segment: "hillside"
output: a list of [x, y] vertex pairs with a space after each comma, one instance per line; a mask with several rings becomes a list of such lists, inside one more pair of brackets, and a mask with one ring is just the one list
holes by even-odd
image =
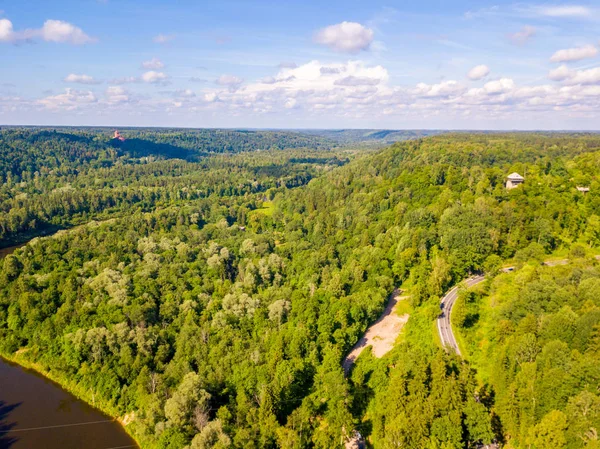
[[318, 130], [298, 130], [301, 134], [317, 136], [345, 145], [359, 144], [383, 147], [401, 141], [410, 140], [439, 134], [443, 132], [439, 130], [385, 130], [363, 129]]
[[[568, 398], [583, 396], [592, 404], [599, 402], [595, 371], [560, 401], [551, 400], [540, 389], [529, 393], [539, 408], [519, 422], [518, 438], [509, 411], [520, 406], [504, 382], [484, 375], [491, 370], [476, 357], [463, 361], [440, 350], [434, 328], [441, 293], [470, 273], [483, 270], [493, 278], [504, 261], [516, 259], [523, 264], [581, 247], [591, 255], [600, 243], [600, 139], [597, 135], [451, 134], [399, 143], [374, 154], [359, 155], [349, 162], [320, 152], [245, 154], [188, 166], [191, 162], [157, 161], [148, 166], [114, 167], [105, 173], [115, 177], [106, 187], [134, 198], [138, 187], [154, 199], [109, 222], [96, 223], [35, 241], [4, 259], [0, 273], [0, 350], [38, 364], [86, 397], [92, 394], [106, 409], [119, 416], [135, 414], [127, 429], [147, 448], [278, 447], [338, 448], [357, 428], [374, 448], [461, 448], [494, 441], [509, 441], [517, 448], [546, 448], [548, 440], [561, 442], [554, 447], [594, 447], [584, 428], [566, 431], [559, 423], [573, 419]], [[344, 357], [384, 309], [387, 296], [399, 285], [406, 291], [410, 317], [395, 348], [379, 360], [364, 350], [347, 380], [340, 365]], [[555, 344], [561, 354], [593, 348], [599, 319], [594, 293], [587, 302], [563, 298], [573, 311], [559, 312], [586, 323], [577, 343]], [[524, 186], [506, 191], [505, 175], [517, 171], [525, 176]], [[536, 309], [531, 312], [543, 322], [563, 306]], [[590, 257], [580, 270], [594, 279], [598, 261]], [[551, 376], [552, 363], [537, 367], [542, 376]], [[83, 192], [96, 181], [77, 178]], [[570, 276], [566, 273], [547, 283], [565, 284]], [[500, 346], [491, 346], [490, 360], [505, 350]], [[591, 187], [587, 195], [576, 190], [578, 184]], [[596, 353], [590, 353], [586, 363], [598, 361]], [[550, 336], [536, 344], [541, 348], [554, 337]], [[597, 426], [594, 414], [585, 425]], [[547, 440], [547, 432], [563, 436]], [[513, 283], [509, 275], [497, 281]], [[518, 326], [518, 317], [507, 315]]]

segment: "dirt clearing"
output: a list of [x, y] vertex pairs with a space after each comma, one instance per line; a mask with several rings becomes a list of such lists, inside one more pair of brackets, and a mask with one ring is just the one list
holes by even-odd
[[348, 374], [355, 361], [367, 346], [372, 346], [372, 352], [375, 357], [380, 358], [392, 349], [395, 342], [403, 327], [408, 320], [409, 314], [398, 315], [397, 308], [399, 302], [408, 297], [399, 295], [403, 292], [399, 289], [395, 289], [390, 298], [387, 306], [380, 318], [368, 328], [364, 335], [353, 348], [344, 360], [343, 365], [344, 372]]

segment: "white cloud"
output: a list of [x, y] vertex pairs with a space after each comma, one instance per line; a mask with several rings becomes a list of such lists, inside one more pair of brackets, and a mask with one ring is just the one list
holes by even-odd
[[218, 97], [216, 93], [215, 92], [211, 92], [204, 95], [204, 100], [208, 102], [213, 102], [217, 101]]
[[109, 86], [106, 90], [105, 94], [106, 96], [106, 101], [110, 104], [116, 104], [125, 103], [129, 102], [130, 98], [129, 93], [123, 88], [119, 86]]
[[558, 5], [556, 6], [547, 6], [536, 8], [538, 13], [545, 16], [554, 17], [560, 17], [564, 18], [575, 17], [589, 17], [592, 13], [591, 9], [585, 6], [579, 5]]
[[562, 65], [557, 68], [550, 71], [548, 75], [548, 78], [555, 81], [562, 81], [569, 78], [573, 76], [573, 71], [569, 69], [566, 65]]
[[174, 39], [174, 36], [172, 35], [162, 34], [162, 33], [157, 35], [153, 38], [153, 42], [157, 43], [162, 44], [166, 43]]
[[418, 96], [429, 97], [448, 97], [462, 94], [465, 90], [464, 86], [460, 85], [457, 81], [453, 80], [443, 81], [443, 82], [431, 85], [424, 83], [417, 84], [416, 88], [412, 90], [412, 93]]
[[515, 45], [525, 45], [530, 39], [534, 37], [536, 33], [536, 29], [532, 26], [526, 25], [520, 31], [513, 33], [509, 34], [508, 37]]
[[371, 86], [379, 84], [382, 80], [377, 78], [363, 77], [352, 76], [348, 76], [341, 79], [337, 79], [334, 83], [334, 85], [343, 86]]
[[588, 58], [592, 58], [598, 54], [597, 48], [593, 45], [587, 45], [585, 46], [560, 50], [554, 53], [550, 59], [551, 62], [561, 62], [576, 61]]
[[39, 38], [47, 42], [64, 43], [79, 45], [96, 42], [97, 39], [89, 36], [80, 28], [68, 22], [57, 20], [46, 20], [41, 29], [29, 29], [22, 31], [14, 31], [13, 25], [11, 21], [7, 19], [0, 19], [0, 42], [11, 42], [13, 43], [32, 40]]
[[78, 90], [67, 88], [64, 93], [46, 97], [38, 101], [39, 104], [48, 109], [55, 110], [61, 109], [68, 110], [73, 110], [83, 105], [89, 105], [97, 102], [97, 99], [93, 92], [88, 90]]
[[596, 84], [600, 84], [600, 67], [595, 68], [584, 70], [574, 71], [571, 77], [568, 78], [568, 84], [578, 84], [585, 85]]
[[569, 86], [577, 85], [581, 85], [585, 86], [589, 85], [600, 84], [600, 67], [593, 68], [585, 70], [573, 70], [564, 65], [562, 65], [556, 69], [550, 71], [548, 75], [549, 79], [556, 81], [560, 81]]
[[165, 67], [164, 63], [159, 59], [155, 57], [154, 56], [151, 60], [145, 61], [142, 64], [142, 68], [148, 70], [157, 70], [161, 69]]
[[86, 84], [100, 84], [100, 81], [96, 80], [92, 76], [84, 74], [74, 74], [72, 73], [67, 76], [64, 79], [65, 82], [73, 83]]
[[467, 75], [469, 79], [474, 80], [479, 80], [485, 77], [490, 73], [490, 68], [486, 65], [477, 65], [470, 70]]
[[44, 24], [41, 30], [42, 37], [45, 41], [63, 43], [70, 43], [76, 45], [80, 45], [88, 43], [96, 42], [96, 39], [91, 37], [84, 33], [82, 29], [71, 24], [70, 23], [58, 20], [47, 20]]
[[509, 78], [501, 78], [501, 79], [489, 82], [485, 84], [483, 88], [486, 93], [496, 95], [494, 94], [499, 94], [504, 93], [514, 88], [515, 84], [513, 80]]
[[[216, 83], [194, 92], [190, 90], [157, 90], [151, 95], [134, 96], [121, 86], [110, 85], [98, 100], [92, 91], [70, 89], [58, 95], [53, 94], [37, 101], [14, 97], [0, 98], [0, 112], [18, 108], [33, 110], [41, 108], [59, 111], [76, 111], [81, 114], [116, 114], [130, 115], [167, 113], [180, 115], [182, 119], [190, 114], [205, 114], [212, 117], [226, 118], [237, 117], [246, 120], [265, 113], [277, 120], [292, 116], [308, 123], [343, 123], [357, 119], [353, 123], [375, 123], [389, 116], [408, 124], [417, 117], [432, 126], [438, 123], [463, 123], [464, 117], [472, 117], [469, 126], [480, 127], [484, 123], [523, 123], [525, 127], [548, 120], [572, 119], [569, 123], [586, 113], [588, 118], [595, 117], [600, 109], [600, 68], [577, 70], [562, 66], [547, 75], [556, 82], [548, 81], [544, 84], [519, 85], [509, 77], [488, 80], [480, 87], [469, 88], [458, 81], [448, 80], [430, 84], [421, 83], [411, 86], [393, 85], [385, 67], [353, 60], [339, 63], [312, 61], [295, 68], [280, 68], [269, 75], [269, 83], [259, 80], [245, 82], [237, 76], [225, 75]], [[436, 122], [436, 117], [445, 121]]]
[[374, 32], [370, 29], [358, 23], [345, 21], [339, 24], [329, 26], [318, 31], [314, 37], [314, 42], [327, 46], [336, 51], [353, 54], [369, 48], [373, 41], [374, 37]]
[[157, 83], [164, 83], [168, 80], [168, 76], [162, 72], [159, 72], [151, 70], [146, 72], [142, 74], [141, 79], [143, 82], [156, 84]]
[[12, 42], [14, 38], [13, 24], [10, 20], [6, 19], [0, 19], [0, 42]]

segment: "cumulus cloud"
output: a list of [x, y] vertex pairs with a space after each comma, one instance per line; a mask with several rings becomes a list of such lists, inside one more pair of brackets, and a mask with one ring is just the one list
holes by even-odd
[[204, 97], [203, 97], [206, 102], [214, 102], [218, 100], [218, 97], [216, 93], [214, 92], [209, 92], [204, 95]]
[[106, 100], [109, 104], [119, 104], [126, 103], [130, 101], [130, 97], [128, 92], [123, 88], [119, 86], [109, 86], [105, 92]]
[[58, 20], [47, 20], [44, 24], [41, 30], [42, 38], [47, 41], [62, 43], [70, 43], [76, 45], [80, 45], [97, 41], [96, 39], [91, 37], [84, 33], [82, 29], [71, 24], [70, 23]]
[[589, 58], [595, 57], [598, 53], [597, 48], [593, 45], [587, 45], [585, 46], [560, 50], [554, 53], [550, 59], [551, 62], [555, 62], [559, 63], [561, 62], [576, 61], [584, 59]]
[[443, 82], [431, 85], [424, 83], [417, 84], [416, 88], [411, 91], [414, 95], [426, 97], [433, 97], [437, 98], [442, 97], [448, 97], [460, 94], [464, 92], [465, 88], [456, 81], [454, 80], [443, 81]]
[[339, 52], [355, 54], [363, 50], [368, 50], [372, 43], [374, 38], [374, 32], [370, 29], [356, 22], [347, 22], [345, 21], [339, 24], [329, 26], [318, 31], [314, 37], [314, 42], [327, 46], [335, 51]]
[[486, 80], [481, 87], [469, 87], [455, 80], [446, 80], [430, 84], [424, 83], [408, 86], [391, 84], [387, 70], [382, 66], [360, 61], [350, 61], [338, 63], [311, 61], [294, 68], [279, 68], [266, 80], [245, 81], [233, 75], [225, 75], [198, 92], [187, 90], [158, 90], [152, 95], [135, 96], [120, 85], [110, 85], [98, 100], [92, 91], [69, 89], [58, 95], [52, 94], [38, 101], [15, 98], [0, 100], [0, 111], [16, 107], [44, 108], [59, 113], [65, 110], [84, 112], [118, 111], [123, 113], [137, 114], [142, 111], [175, 113], [179, 109], [181, 114], [206, 113], [213, 116], [240, 117], [262, 114], [298, 115], [309, 120], [331, 119], [336, 116], [339, 120], [382, 119], [389, 116], [403, 120], [443, 117], [449, 121], [469, 117], [479, 120], [523, 120], [524, 124], [543, 117], [579, 117], [583, 114], [595, 117], [600, 108], [600, 69], [575, 70], [563, 65], [548, 74], [553, 82], [521, 86], [508, 77]]
[[0, 42], [12, 42], [15, 38], [14, 36], [13, 25], [11, 21], [7, 19], [0, 19]]
[[88, 90], [79, 90], [67, 88], [64, 93], [46, 97], [38, 101], [38, 104], [48, 109], [55, 110], [61, 109], [68, 110], [73, 110], [83, 105], [89, 105], [97, 102], [97, 99], [93, 92]]
[[162, 33], [157, 35], [153, 38], [153, 42], [161, 44], [164, 44], [169, 42], [174, 39], [174, 36], [173, 35], [163, 34]]
[[168, 80], [168, 76], [164, 73], [151, 70], [146, 72], [142, 74], [141, 79], [143, 82], [156, 84], [159, 83], [164, 83]]
[[469, 79], [474, 80], [479, 80], [485, 77], [490, 73], [490, 68], [486, 65], [477, 65], [470, 70], [467, 75]]
[[583, 85], [600, 84], [600, 68], [593, 68], [591, 69], [575, 71], [572, 76], [567, 80], [572, 84], [579, 84]]
[[[216, 107], [237, 109], [242, 108], [262, 113], [267, 111], [303, 108], [316, 111], [333, 109], [343, 104], [352, 105], [355, 110], [363, 110], [375, 97], [384, 92], [392, 93], [387, 85], [388, 79], [388, 72], [382, 66], [368, 66], [360, 61], [352, 61], [342, 64], [332, 64], [324, 65], [317, 61], [313, 61], [295, 68], [282, 68], [274, 76], [241, 86], [237, 77], [222, 77], [218, 83], [222, 88], [205, 93], [205, 100], [214, 102]], [[322, 68], [336, 69], [324, 74]], [[232, 83], [234, 88], [229, 87]]]
[[536, 29], [532, 26], [526, 25], [520, 31], [513, 33], [508, 34], [508, 37], [511, 42], [516, 45], [525, 45], [530, 39], [534, 37], [536, 33]]
[[483, 88], [486, 93], [494, 95], [504, 93], [514, 88], [515, 84], [513, 80], [509, 78], [501, 78], [501, 79], [489, 82], [485, 84]]
[[562, 64], [559, 68], [549, 71], [548, 77], [552, 80], [557, 81], [561, 81], [568, 85], [587, 85], [600, 84], [600, 67], [583, 70], [573, 70]]
[[350, 76], [344, 77], [346, 78], [339, 79], [334, 82], [334, 85], [343, 86], [371, 86], [379, 84], [382, 79], [365, 77]]
[[5, 42], [16, 43], [24, 41], [31, 41], [37, 39], [41, 39], [47, 42], [64, 43], [79, 45], [96, 42], [97, 39], [89, 36], [80, 28], [68, 22], [57, 20], [46, 20], [40, 29], [29, 29], [21, 31], [15, 31], [12, 22], [7, 19], [0, 19], [0, 42]]
[[552, 70], [548, 73], [548, 78], [555, 81], [561, 81], [571, 77], [573, 72], [573, 71], [569, 69], [566, 65], [562, 65], [557, 68]]
[[151, 60], [145, 61], [142, 64], [142, 68], [148, 70], [157, 70], [161, 69], [165, 67], [164, 63], [159, 59], [155, 57], [154, 56]]
[[100, 81], [96, 80], [92, 76], [84, 74], [75, 74], [71, 73], [64, 78], [64, 81], [69, 83], [88, 84], [92, 85], [95, 84], [100, 84]]

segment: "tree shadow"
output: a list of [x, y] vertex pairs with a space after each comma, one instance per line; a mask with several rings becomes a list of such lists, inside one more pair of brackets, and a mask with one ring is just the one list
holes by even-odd
[[465, 317], [464, 323], [462, 327], [466, 329], [472, 328], [479, 320], [479, 313], [476, 313], [472, 314], [467, 314], [466, 319]]
[[18, 441], [18, 439], [7, 434], [13, 429], [16, 424], [15, 422], [11, 422], [8, 418], [11, 412], [20, 405], [20, 403], [12, 404], [8, 404], [4, 401], [0, 401], [0, 449], [8, 449], [14, 444]]
[[148, 140], [136, 138], [133, 138], [122, 141], [115, 139], [111, 140], [111, 145], [116, 148], [128, 154], [133, 157], [144, 157], [155, 156], [169, 158], [187, 159], [191, 154], [190, 150], [170, 144], [153, 142]]
[[68, 133], [54, 130], [41, 130], [38, 132], [34, 133], [33, 132], [29, 138], [30, 141], [35, 142], [39, 140], [46, 140], [50, 138], [57, 139], [61, 139], [70, 142], [86, 143], [87, 144], [92, 142], [92, 137], [84, 135]]

